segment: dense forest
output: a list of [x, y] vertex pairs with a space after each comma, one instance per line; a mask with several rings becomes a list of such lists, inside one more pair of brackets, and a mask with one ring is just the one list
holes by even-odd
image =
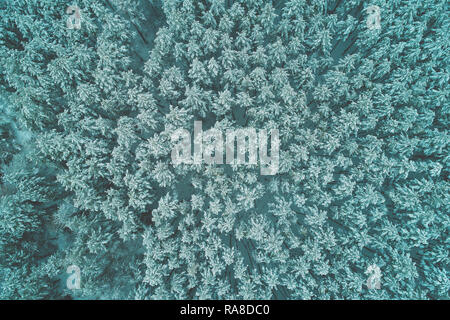
[[[0, 299], [449, 299], [450, 204], [449, 67], [450, 10], [447, 0], [77, 0], [0, 0]], [[172, 164], [172, 133], [180, 127], [192, 132], [195, 121], [202, 121], [204, 128], [223, 130], [240, 128], [279, 129], [279, 171], [274, 175], [261, 175], [258, 165]], [[66, 286], [69, 265], [80, 267], [80, 289]], [[67, 6], [79, 7], [79, 27], [70, 23], [74, 17]], [[371, 6], [379, 7], [379, 19], [373, 20]], [[376, 274], [378, 287], [371, 287], [368, 279]]]

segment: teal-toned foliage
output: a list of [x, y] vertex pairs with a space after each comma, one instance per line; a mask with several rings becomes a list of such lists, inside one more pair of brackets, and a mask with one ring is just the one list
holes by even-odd
[[[295, 0], [275, 1], [253, 0], [158, 0], [78, 0], [82, 14], [81, 29], [68, 29], [66, 9], [71, 3], [61, 0], [7, 0], [0, 4], [0, 299], [449, 299], [450, 156], [449, 115], [449, 8], [446, 0], [328, 0]], [[280, 166], [277, 175], [263, 176], [257, 166], [171, 164], [171, 133], [180, 127], [192, 132], [194, 120], [202, 120], [205, 128], [232, 129], [248, 127], [280, 130]], [[69, 264], [81, 267], [81, 289], [71, 290], [65, 286]], [[367, 288], [367, 268], [376, 264], [382, 273], [380, 290]], [[381, 29], [366, 27], [368, 5], [381, 7]]]

